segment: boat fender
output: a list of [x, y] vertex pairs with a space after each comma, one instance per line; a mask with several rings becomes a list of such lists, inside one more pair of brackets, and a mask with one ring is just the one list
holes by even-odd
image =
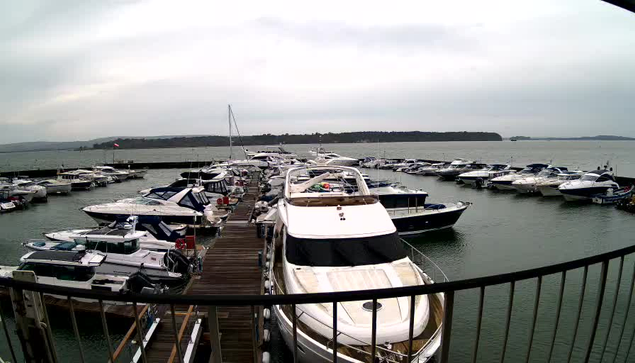
[[271, 287], [271, 282], [267, 279], [266, 281], [265, 279], [264, 286], [266, 291], [269, 291]]
[[271, 361], [271, 357], [269, 352], [263, 352], [262, 359], [262, 363], [270, 363]]
[[264, 329], [263, 332], [263, 338], [264, 342], [269, 342], [270, 340], [270, 330], [268, 329]]
[[270, 265], [271, 264], [267, 261], [266, 263], [265, 261], [265, 268], [268, 269], [269, 269]]
[[271, 315], [270, 309], [265, 308], [264, 310], [263, 308], [263, 317], [268, 320], [269, 318], [270, 320], [270, 313]]

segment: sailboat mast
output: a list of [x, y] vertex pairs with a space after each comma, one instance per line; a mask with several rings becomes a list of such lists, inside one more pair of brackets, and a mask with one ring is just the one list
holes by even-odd
[[232, 135], [232, 131], [231, 112], [231, 105], [228, 104], [228, 115], [229, 135], [229, 143], [230, 151], [229, 158], [230, 160], [233, 159], [233, 152]]

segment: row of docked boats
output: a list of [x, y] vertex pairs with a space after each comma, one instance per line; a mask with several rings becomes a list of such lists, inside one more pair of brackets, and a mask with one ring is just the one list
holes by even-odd
[[129, 179], [134, 179], [143, 178], [146, 174], [148, 170], [118, 170], [109, 166], [96, 166], [91, 169], [80, 169], [62, 172], [59, 172], [56, 179], [31, 179], [25, 176], [20, 176], [12, 178], [0, 178], [0, 213], [4, 213], [27, 208], [30, 203], [41, 202], [47, 202], [50, 195], [65, 195], [70, 193], [74, 190], [90, 190], [97, 186], [106, 186], [111, 183], [120, 182]]
[[148, 293], [178, 293], [188, 281], [192, 273], [198, 270], [199, 263], [193, 236], [185, 235], [190, 227], [199, 227], [216, 234], [228, 214], [232, 203], [241, 198], [244, 191], [240, 186], [246, 179], [241, 170], [216, 167], [217, 175], [207, 180], [178, 178], [174, 183], [142, 190], [139, 196], [103, 204], [84, 207], [83, 211], [99, 223], [99, 227], [71, 229], [46, 233], [43, 239], [30, 240], [23, 243], [24, 247], [31, 251], [22, 257], [20, 266], [0, 266], [0, 277], [12, 277], [15, 271], [32, 271], [40, 283], [87, 289], [99, 289], [120, 292], [130, 291]]
[[612, 170], [608, 165], [586, 172], [579, 170], [570, 170], [566, 167], [539, 163], [530, 164], [519, 170], [514, 170], [509, 164], [487, 164], [459, 159], [455, 160], [450, 163], [438, 163], [434, 164], [418, 162], [414, 159], [407, 159], [401, 163], [395, 163], [373, 164], [368, 162], [361, 164], [370, 167], [378, 164], [380, 168], [390, 168], [385, 165], [391, 165], [392, 170], [418, 175], [435, 175], [444, 180], [454, 180], [458, 183], [478, 187], [486, 187], [490, 189], [502, 191], [515, 191], [519, 193], [539, 195], [546, 197], [563, 197], [567, 201], [591, 201], [601, 204], [611, 204], [631, 196], [634, 190], [630, 186], [622, 187], [618, 184]]

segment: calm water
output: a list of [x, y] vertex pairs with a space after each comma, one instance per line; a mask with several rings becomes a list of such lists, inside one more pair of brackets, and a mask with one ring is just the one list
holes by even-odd
[[[625, 176], [635, 176], [635, 160], [631, 157], [635, 146], [635, 141], [523, 141], [513, 142], [504, 142], [449, 142], [354, 144], [331, 144], [323, 146], [329, 150], [353, 157], [375, 156], [399, 158], [418, 158], [440, 160], [449, 160], [460, 157], [487, 162], [511, 163], [516, 166], [520, 166], [535, 162], [555, 163], [573, 168], [592, 169], [609, 161], [617, 168], [618, 174]], [[113, 150], [88, 150], [83, 152], [75, 151], [30, 152], [0, 154], [0, 171], [10, 171], [32, 169], [53, 169], [61, 166], [70, 167], [88, 166], [113, 161]], [[133, 160], [139, 162], [162, 161], [190, 161], [220, 159], [226, 159], [229, 154], [229, 147], [211, 147], [207, 148], [186, 148], [129, 150], [121, 149], [114, 152], [115, 160]], [[289, 145], [285, 148], [307, 158], [309, 149], [315, 149], [316, 145]], [[240, 149], [236, 146], [233, 153], [240, 156]], [[247, 149], [255, 150], [261, 147], [252, 146]]]
[[[433, 177], [412, 176], [388, 171], [366, 170], [373, 178], [398, 180], [412, 188], [421, 188], [429, 192], [431, 202], [464, 200], [474, 203], [462, 217], [454, 229], [428, 234], [411, 241], [436, 262], [452, 280], [518, 270], [570, 260], [631, 245], [635, 234], [634, 216], [608, 207], [593, 205], [570, 205], [562, 200], [523, 196], [460, 187], [451, 182], [442, 182]], [[565, 166], [591, 168], [610, 159], [620, 174], [635, 176], [635, 167], [630, 160], [633, 142], [517, 142], [479, 143], [457, 142], [450, 143], [349, 144], [327, 145], [329, 149], [350, 156], [372, 155], [394, 157], [412, 157], [438, 159], [450, 159], [456, 157], [476, 158], [486, 161], [509, 161], [512, 156], [514, 165], [551, 160]], [[0, 216], [0, 249], [0, 264], [15, 264], [25, 251], [19, 244], [24, 240], [41, 237], [42, 233], [57, 229], [93, 225], [92, 220], [79, 210], [83, 206], [134, 196], [139, 189], [173, 180], [181, 170], [151, 170], [146, 179], [116, 184], [89, 192], [75, 192], [69, 197], [51, 197], [47, 204], [33, 205], [30, 209]], [[504, 331], [509, 286], [487, 288], [479, 358], [483, 361], [500, 361]], [[532, 313], [536, 282], [517, 283], [506, 362], [524, 361]], [[470, 362], [473, 347], [478, 291], [467, 291], [457, 294], [453, 333], [451, 362]], [[0, 164], [5, 168], [54, 167], [59, 164], [80, 166], [103, 161], [103, 151], [0, 154]], [[545, 361], [552, 332], [560, 275], [544, 279], [531, 361]], [[568, 274], [561, 326], [557, 338], [553, 362], [565, 361], [571, 341], [580, 288], [581, 270]], [[227, 148], [182, 149], [117, 151], [116, 158], [140, 161], [186, 160], [220, 158], [227, 155]], [[584, 355], [598, 286], [599, 268], [590, 268], [580, 330], [573, 354], [573, 361], [579, 361]], [[99, 338], [101, 330], [90, 329], [90, 325], [100, 324], [97, 316], [81, 316], [80, 323], [89, 361], [103, 361], [106, 353], [104, 340]], [[615, 351], [618, 329], [623, 321], [628, 288], [635, 260], [627, 258], [617, 311], [605, 359], [611, 358]], [[62, 310], [53, 325], [56, 329], [57, 346], [69, 361], [77, 361], [77, 351], [72, 343], [72, 331]], [[601, 343], [606, 333], [606, 324], [615, 290], [615, 279], [618, 265], [611, 265], [604, 308], [596, 343]], [[617, 361], [624, 361], [625, 347], [634, 331], [635, 317], [630, 317]], [[4, 336], [0, 334], [0, 357], [9, 358]], [[306, 154], [309, 145], [289, 145], [288, 150]], [[128, 326], [126, 322], [112, 327], [114, 335], [125, 333]], [[284, 360], [285, 353], [275, 354], [278, 361]]]

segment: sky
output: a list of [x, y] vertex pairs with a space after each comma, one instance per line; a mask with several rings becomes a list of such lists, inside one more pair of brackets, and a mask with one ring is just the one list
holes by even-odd
[[84, 140], [98, 137], [214, 134], [227, 135], [227, 105], [231, 103], [241, 134], [361, 131], [493, 131], [505, 136], [575, 136], [609, 134], [635, 137], [635, 14], [598, 0], [468, 1], [322, 1], [318, 2], [238, 1], [164, 1], [20, 0], [0, 3], [0, 143], [43, 140], [56, 141]]

